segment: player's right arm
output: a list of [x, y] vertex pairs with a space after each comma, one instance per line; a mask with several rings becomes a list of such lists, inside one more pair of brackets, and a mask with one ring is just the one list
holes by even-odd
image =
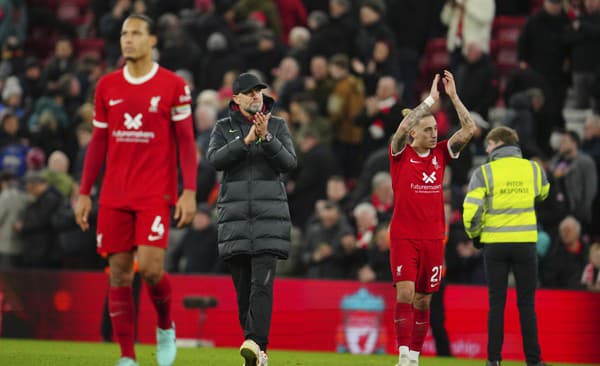
[[90, 194], [92, 187], [96, 180], [104, 164], [108, 146], [108, 115], [102, 95], [102, 79], [98, 84], [95, 97], [94, 131], [86, 152], [79, 194], [76, 205], [75, 212], [75, 220], [82, 230], [85, 231], [89, 228], [88, 218], [91, 211], [92, 204]]
[[409, 131], [426, 115], [430, 112], [431, 107], [439, 98], [439, 93], [437, 87], [440, 75], [436, 74], [431, 87], [429, 96], [419, 105], [408, 113], [403, 119], [399, 125], [397, 130], [392, 137], [391, 144], [391, 148], [392, 154], [397, 154], [404, 149], [408, 140]]

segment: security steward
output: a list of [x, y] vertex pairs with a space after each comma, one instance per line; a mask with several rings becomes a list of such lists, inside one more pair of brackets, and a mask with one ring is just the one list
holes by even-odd
[[534, 302], [537, 280], [538, 266], [536, 249], [537, 235], [537, 223], [534, 205], [548, 196], [549, 184], [545, 173], [536, 162], [522, 158], [521, 150], [518, 145], [518, 135], [512, 128], [500, 127], [491, 130], [486, 137], [487, 146], [486, 151], [489, 155], [489, 162], [474, 171], [468, 187], [468, 192], [463, 204], [463, 219], [466, 232], [478, 248], [483, 248], [484, 259], [489, 295], [488, 332], [488, 359], [487, 366], [500, 366], [502, 358], [501, 353], [504, 335], [504, 312], [509, 271], [512, 271], [516, 279], [517, 303], [520, 315], [521, 331], [527, 366], [545, 366], [541, 359]]

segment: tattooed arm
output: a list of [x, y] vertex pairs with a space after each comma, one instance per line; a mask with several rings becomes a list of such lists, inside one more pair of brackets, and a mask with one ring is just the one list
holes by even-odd
[[437, 84], [439, 80], [439, 75], [436, 74], [431, 88], [429, 97], [406, 115], [398, 126], [397, 130], [392, 137], [391, 142], [392, 153], [396, 154], [400, 152], [405, 148], [408, 138], [409, 131], [426, 115], [430, 112], [430, 108], [439, 98], [439, 93], [437, 89]]
[[456, 155], [468, 144], [472, 137], [475, 129], [475, 125], [468, 110], [461, 101], [457, 94], [453, 76], [449, 71], [445, 70], [443, 79], [442, 79], [444, 86], [446, 92], [450, 98], [457, 112], [461, 124], [461, 128], [452, 135], [448, 142], [453, 155]]

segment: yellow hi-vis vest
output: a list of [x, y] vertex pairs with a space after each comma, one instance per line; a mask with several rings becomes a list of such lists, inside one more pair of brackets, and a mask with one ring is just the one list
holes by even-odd
[[545, 173], [536, 162], [514, 156], [506, 156], [483, 165], [475, 171], [471, 179], [466, 197], [463, 204], [463, 220], [466, 232], [470, 238], [479, 237], [482, 243], [504, 243], [537, 242], [537, 223], [534, 205], [548, 196], [549, 186]]

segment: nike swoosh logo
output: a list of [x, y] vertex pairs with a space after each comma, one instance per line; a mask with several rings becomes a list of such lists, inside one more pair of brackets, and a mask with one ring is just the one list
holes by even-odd
[[109, 106], [114, 106], [123, 102], [123, 99], [111, 100], [113, 99], [109, 100]]
[[234, 129], [229, 129], [230, 130], [227, 132], [231, 133], [235, 133], [238, 131]]
[[119, 315], [124, 314], [124, 312], [122, 311], [118, 312], [111, 312], [109, 313], [110, 317], [115, 317]]
[[148, 238], [149, 241], [154, 241], [158, 240], [162, 238], [162, 236], [149, 235]]
[[411, 157], [410, 162], [413, 163], [423, 163], [421, 161], [415, 160], [414, 161]]
[[428, 322], [418, 322], [418, 321], [414, 323], [417, 325], [421, 325], [428, 324]]

